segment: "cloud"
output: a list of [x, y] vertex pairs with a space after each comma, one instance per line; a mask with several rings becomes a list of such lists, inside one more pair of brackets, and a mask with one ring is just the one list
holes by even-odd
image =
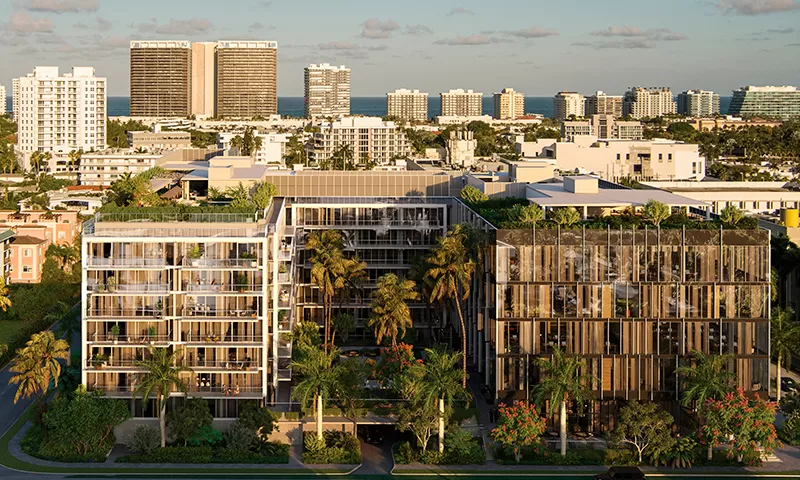
[[174, 35], [184, 35], [186, 36], [197, 35], [209, 32], [213, 25], [209, 20], [200, 18], [194, 18], [186, 20], [182, 20], [170, 19], [168, 23], [159, 25], [154, 17], [149, 22], [140, 24], [138, 28], [140, 32], [154, 32], [159, 34]]
[[479, 35], [459, 36], [454, 38], [437, 40], [434, 44], [453, 46], [472, 46], [494, 44], [503, 42], [503, 40], [488, 35], [478, 34]]
[[797, 29], [790, 27], [786, 27], [788, 28], [778, 29], [771, 29], [767, 30], [767, 33], [778, 34], [788, 34], [795, 33]]
[[61, 13], [70, 13], [93, 12], [98, 11], [98, 0], [19, 0], [14, 2], [15, 6], [32, 12]]
[[317, 48], [321, 50], [356, 50], [361, 49], [359, 45], [349, 42], [326, 42], [328, 43], [318, 44]]
[[94, 25], [81, 22], [74, 25], [75, 28], [84, 29], [94, 29], [100, 31], [108, 31], [112, 28], [113, 24], [110, 20], [104, 19], [106, 18], [96, 17]]
[[404, 30], [403, 33], [407, 35], [417, 35], [432, 34], [433, 30], [427, 26], [420, 24], [415, 25], [407, 25]]
[[5, 27], [8, 31], [25, 35], [32, 33], [51, 33], [55, 30], [53, 22], [49, 19], [45, 18], [38, 18], [24, 12], [15, 12], [11, 14], [8, 22]]
[[655, 44], [651, 41], [645, 39], [633, 38], [626, 38], [619, 40], [588, 42], [577, 42], [572, 44], [573, 46], [588, 47], [596, 49], [650, 49], [655, 48]]
[[265, 28], [263, 24], [259, 22], [254, 22], [248, 26], [248, 30], [252, 32], [255, 31], [262, 30]]
[[471, 10], [467, 9], [463, 7], [456, 7], [458, 8], [453, 8], [448, 14], [447, 12], [447, 16], [464, 15], [475, 15], [475, 13]]
[[377, 45], [375, 46], [371, 46], [367, 48], [367, 50], [374, 51], [383, 51], [388, 50], [389, 47], [386, 45]]
[[765, 14], [785, 12], [796, 10], [800, 10], [800, 1], [796, 0], [719, 0], [716, 6], [723, 14], [727, 14], [751, 16]]
[[553, 30], [546, 30], [535, 26], [527, 29], [514, 30], [510, 30], [501, 32], [501, 33], [515, 37], [528, 39], [533, 38], [542, 38], [550, 36], [554, 36], [558, 35], [558, 32]]
[[792, 43], [785, 45], [788, 47], [800, 47], [800, 43]]
[[376, 18], [371, 18], [362, 23], [363, 30], [359, 37], [369, 39], [386, 39], [391, 37], [392, 33], [400, 28], [399, 24], [393, 20], [382, 21]]
[[65, 39], [59, 35], [52, 33], [48, 34], [40, 34], [35, 37], [35, 43], [49, 44], [54, 45], [64, 44], [67, 43]]
[[677, 33], [665, 28], [643, 29], [639, 27], [625, 25], [623, 26], [611, 26], [604, 30], [591, 32], [591, 36], [610, 37], [645, 38], [651, 40], [655, 40], [676, 41], [688, 39], [684, 34]]

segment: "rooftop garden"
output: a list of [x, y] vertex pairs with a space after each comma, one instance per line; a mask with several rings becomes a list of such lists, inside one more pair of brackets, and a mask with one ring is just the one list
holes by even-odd
[[665, 229], [679, 229], [683, 228], [708, 230], [717, 229], [758, 229], [758, 220], [753, 217], [746, 217], [741, 210], [733, 206], [726, 207], [717, 218], [709, 220], [690, 216], [683, 212], [675, 212], [668, 205], [651, 199], [641, 210], [628, 207], [623, 214], [595, 217], [583, 220], [579, 211], [574, 207], [565, 207], [545, 212], [540, 206], [524, 198], [506, 198], [490, 199], [486, 194], [471, 186], [466, 186], [461, 193], [461, 200], [498, 229], [523, 229], [532, 228], [553, 229], [557, 228], [618, 229], [658, 228]]

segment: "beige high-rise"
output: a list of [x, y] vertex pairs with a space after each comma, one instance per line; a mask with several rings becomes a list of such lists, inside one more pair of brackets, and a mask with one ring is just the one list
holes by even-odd
[[257, 116], [266, 117], [277, 114], [277, 41], [219, 41], [216, 48], [216, 68], [217, 74], [216, 117], [252, 118]]
[[305, 116], [309, 118], [320, 116], [329, 116], [350, 115], [350, 69], [343, 66], [335, 66], [325, 63], [323, 64], [312, 64], [305, 68], [304, 72], [305, 94]]
[[441, 116], [480, 116], [482, 113], [482, 93], [460, 89], [455, 90], [451, 89], [450, 91], [441, 93]]
[[423, 93], [418, 90], [398, 89], [393, 92], [387, 92], [387, 115], [411, 121], [419, 121], [423, 122], [428, 120], [428, 93]]
[[190, 42], [186, 41], [131, 41], [130, 46], [130, 115], [136, 117], [161, 117], [176, 116], [185, 117], [190, 115], [192, 98], [192, 52]]
[[192, 114], [201, 117], [215, 117], [215, 112], [216, 75], [215, 68], [215, 58], [216, 42], [196, 42], [192, 44], [192, 95], [191, 110]]
[[585, 114], [585, 98], [580, 93], [561, 91], [554, 96], [554, 117], [556, 120], [563, 121], [573, 115], [579, 117], [583, 117]]
[[500, 93], [494, 93], [494, 118], [504, 120], [508, 119], [513, 120], [518, 118], [524, 115], [524, 94], [520, 92], [516, 92], [513, 88], [504, 88]]
[[616, 117], [622, 116], [622, 96], [609, 95], [602, 91], [598, 91], [594, 94], [586, 98], [585, 111], [586, 116], [597, 115], [612, 115]]
[[668, 114], [675, 114], [677, 111], [677, 105], [669, 88], [665, 87], [646, 88], [638, 87], [633, 87], [625, 93], [623, 100], [623, 115], [628, 115], [636, 119], [650, 117], [659, 117]]

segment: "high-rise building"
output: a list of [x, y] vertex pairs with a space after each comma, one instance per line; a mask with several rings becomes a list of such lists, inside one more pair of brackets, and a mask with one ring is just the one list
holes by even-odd
[[755, 116], [779, 118], [783, 120], [800, 116], [800, 90], [793, 86], [747, 86], [734, 91], [728, 113], [729, 115], [744, 116]]
[[192, 111], [192, 49], [189, 41], [130, 41], [130, 115], [136, 117], [188, 117]]
[[19, 78], [12, 78], [12, 111], [14, 122], [18, 121], [19, 115], [18, 111], [20, 99], [19, 96], [20, 91], [19, 90]]
[[421, 92], [418, 90], [398, 89], [393, 92], [387, 92], [387, 115], [411, 121], [428, 121], [428, 93]]
[[343, 65], [339, 66], [333, 66], [326, 63], [321, 64], [312, 64], [305, 68], [304, 74], [305, 88], [305, 117], [349, 115], [350, 111], [350, 78], [351, 70]]
[[622, 116], [622, 96], [609, 95], [602, 91], [597, 91], [595, 94], [587, 97], [585, 107], [585, 115], [589, 116], [597, 114], [604, 115], [612, 115], [616, 117]]
[[482, 113], [482, 93], [461, 89], [452, 89], [447, 92], [440, 93], [441, 103], [441, 116], [480, 116]]
[[41, 152], [62, 153], [80, 149], [85, 151], [104, 149], [106, 144], [107, 97], [106, 78], [96, 77], [94, 67], [73, 67], [71, 73], [60, 75], [58, 67], [35, 67], [33, 72], [18, 79], [19, 89], [18, 115], [19, 149], [27, 154], [37, 151]]
[[0, 115], [4, 115], [7, 111], [7, 107], [6, 90], [5, 86], [1, 85], [0, 86]]
[[708, 117], [718, 115], [720, 111], [719, 102], [720, 104], [719, 95], [711, 91], [701, 90], [688, 90], [679, 94], [677, 98], [677, 113], [684, 115], [695, 117]]
[[561, 91], [554, 96], [554, 119], [561, 121], [568, 119], [570, 116], [583, 117], [585, 114], [585, 99], [583, 95], [575, 92], [571, 92]]
[[504, 88], [500, 93], [494, 93], [494, 118], [504, 120], [509, 119], [514, 120], [524, 115], [524, 94], [520, 92], [516, 92], [513, 88]]
[[216, 48], [216, 117], [252, 118], [257, 116], [266, 117], [277, 114], [277, 41], [219, 41]]
[[207, 118], [215, 116], [216, 98], [216, 59], [215, 57], [217, 42], [195, 42], [191, 44], [191, 68], [192, 72], [191, 85], [191, 113], [198, 117], [203, 117]]
[[677, 113], [677, 106], [671, 90], [666, 87], [645, 88], [641, 87], [633, 87], [625, 93], [623, 100], [623, 115], [628, 115], [636, 119], [650, 117], [659, 117], [665, 115]]
[[390, 161], [397, 158], [404, 158], [411, 153], [411, 146], [406, 137], [404, 130], [397, 127], [393, 121], [384, 121], [378, 117], [345, 117], [338, 120], [322, 124], [319, 133], [315, 134], [314, 139], [313, 150], [309, 152], [309, 159], [319, 164], [331, 160], [337, 150], [344, 146], [349, 147], [353, 162], [363, 164], [370, 162], [380, 165], [386, 164]]

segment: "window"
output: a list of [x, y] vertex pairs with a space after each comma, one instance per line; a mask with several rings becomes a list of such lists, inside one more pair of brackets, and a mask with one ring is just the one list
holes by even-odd
[[626, 154], [626, 160], [630, 160], [630, 154]]
[[672, 155], [670, 152], [668, 155], [668, 160], [672, 160]]
[[26, 273], [31, 273], [32, 271], [32, 267], [27, 265], [25, 266], [23, 266], [23, 272]]
[[621, 159], [621, 154], [617, 153], [619, 154], [616, 154], [616, 159], [619, 160]]
[[661, 160], [663, 159], [663, 154], [659, 153], [658, 155], [658, 159]]
[[23, 257], [31, 257], [32, 253], [32, 250], [30, 249], [23, 249]]
[[58, 232], [58, 237], [61, 241], [62, 240], [66, 238], [66, 233], [62, 231], [60, 232]]

